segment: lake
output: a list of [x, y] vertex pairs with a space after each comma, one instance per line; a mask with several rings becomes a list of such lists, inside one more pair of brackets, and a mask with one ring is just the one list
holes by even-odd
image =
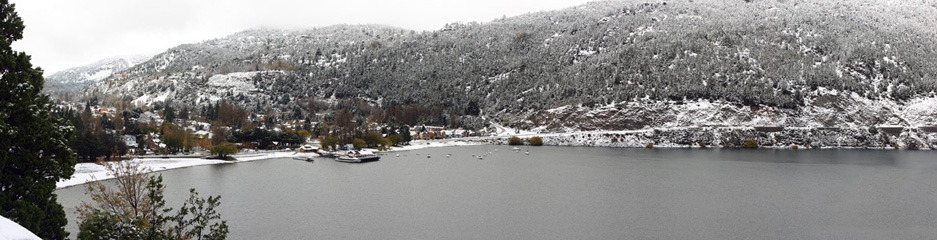
[[[279, 159], [186, 168], [162, 172], [166, 189], [167, 206], [177, 208], [188, 195], [188, 188], [196, 188], [201, 196], [222, 195], [220, 211], [230, 227], [229, 239], [671, 239], [933, 239], [937, 234], [937, 153], [928, 151], [865, 150], [756, 150], [698, 149], [636, 149], [569, 147], [530, 147], [531, 155], [511, 151], [509, 146], [473, 146], [427, 149], [385, 154], [379, 162], [348, 164], [322, 158], [313, 163], [289, 159]], [[82, 186], [56, 190], [69, 215], [71, 237], [78, 235], [73, 208], [85, 199]], [[481, 161], [470, 155], [493, 152]]]

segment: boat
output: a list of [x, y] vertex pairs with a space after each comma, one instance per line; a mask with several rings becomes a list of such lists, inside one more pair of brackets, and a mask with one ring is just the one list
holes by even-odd
[[319, 148], [315, 147], [311, 145], [305, 144], [307, 145], [304, 145], [299, 148], [298, 147], [298, 151], [302, 153], [309, 152], [318, 152]]
[[319, 154], [320, 157], [333, 158], [337, 158], [338, 156], [338, 154], [333, 151], [320, 151], [316, 153]]
[[336, 161], [343, 162], [356, 163], [374, 161], [378, 161], [381, 157], [369, 151], [363, 150], [361, 151], [348, 151], [347, 153], [339, 155], [336, 159]]

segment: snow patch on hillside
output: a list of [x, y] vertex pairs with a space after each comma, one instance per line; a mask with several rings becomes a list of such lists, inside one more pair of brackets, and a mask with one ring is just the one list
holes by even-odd
[[937, 98], [915, 98], [910, 100], [908, 104], [905, 108], [902, 115], [909, 122], [918, 126], [932, 126], [937, 125]]
[[92, 81], [97, 81], [105, 78], [113, 74], [115, 70], [111, 69], [103, 69], [103, 70], [95, 72], [90, 74], [88, 73], [84, 73], [84, 76]]
[[147, 105], [151, 103], [160, 102], [164, 102], [167, 98], [168, 100], [171, 93], [172, 92], [164, 92], [162, 93], [154, 96], [148, 95], [144, 95], [137, 98], [132, 101], [134, 104], [141, 105]]
[[260, 72], [236, 72], [238, 73], [233, 73], [217, 75], [212, 76], [208, 81], [208, 85], [214, 87], [234, 89], [243, 91], [247, 91], [255, 87], [249, 81]]

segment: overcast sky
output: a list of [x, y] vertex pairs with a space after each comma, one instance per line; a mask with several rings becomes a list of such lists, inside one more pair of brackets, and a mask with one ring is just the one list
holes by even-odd
[[484, 23], [503, 16], [514, 16], [530, 12], [561, 9], [582, 4], [588, 0], [349, 0], [308, 1], [288, 0], [45, 0], [11, 0], [26, 26], [23, 39], [14, 43], [14, 50], [23, 51], [32, 56], [32, 63], [43, 68], [46, 75], [69, 68], [85, 65], [107, 57], [142, 54], [155, 54], [178, 45], [227, 36], [236, 32], [256, 27], [295, 28], [321, 27], [337, 24], [381, 24], [416, 30], [438, 30], [446, 23], [476, 21]]

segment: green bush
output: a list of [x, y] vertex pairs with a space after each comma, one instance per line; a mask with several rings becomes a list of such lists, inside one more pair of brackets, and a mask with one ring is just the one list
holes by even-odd
[[542, 138], [538, 136], [535, 136], [529, 139], [529, 144], [532, 146], [543, 146], [543, 140]]
[[796, 150], [800, 149], [799, 148], [799, 146], [795, 144], [791, 146], [791, 149]]
[[383, 138], [380, 132], [373, 131], [369, 131], [364, 137], [365, 142], [368, 147], [376, 147], [379, 145], [383, 144], [382, 140]]
[[230, 142], [225, 141], [221, 143], [212, 147], [210, 151], [212, 155], [217, 155], [222, 158], [227, 158], [228, 155], [236, 154], [238, 151], [238, 149], [236, 145]]
[[758, 148], [758, 144], [757, 140], [749, 138], [750, 139], [746, 139], [743, 144], [743, 148], [751, 149], [755, 149]]
[[355, 149], [361, 149], [367, 147], [367, 144], [365, 140], [358, 138], [356, 138], [352, 140], [352, 144]]
[[512, 136], [508, 141], [508, 144], [511, 145], [523, 145], [523, 140], [516, 136]]
[[397, 134], [392, 134], [387, 137], [391, 142], [392, 143], [391, 145], [397, 146], [402, 143], [403, 143], [404, 139], [401, 135]]
[[334, 149], [338, 145], [339, 139], [336, 137], [330, 134], [330, 135], [322, 137], [320, 137], [320, 142], [323, 149], [327, 149], [331, 148]]
[[698, 143], [701, 149], [702, 148], [707, 148], [707, 143], [704, 141], [699, 141], [699, 143]]
[[646, 146], [646, 148], [654, 148], [654, 144], [652, 143], [648, 143]]

